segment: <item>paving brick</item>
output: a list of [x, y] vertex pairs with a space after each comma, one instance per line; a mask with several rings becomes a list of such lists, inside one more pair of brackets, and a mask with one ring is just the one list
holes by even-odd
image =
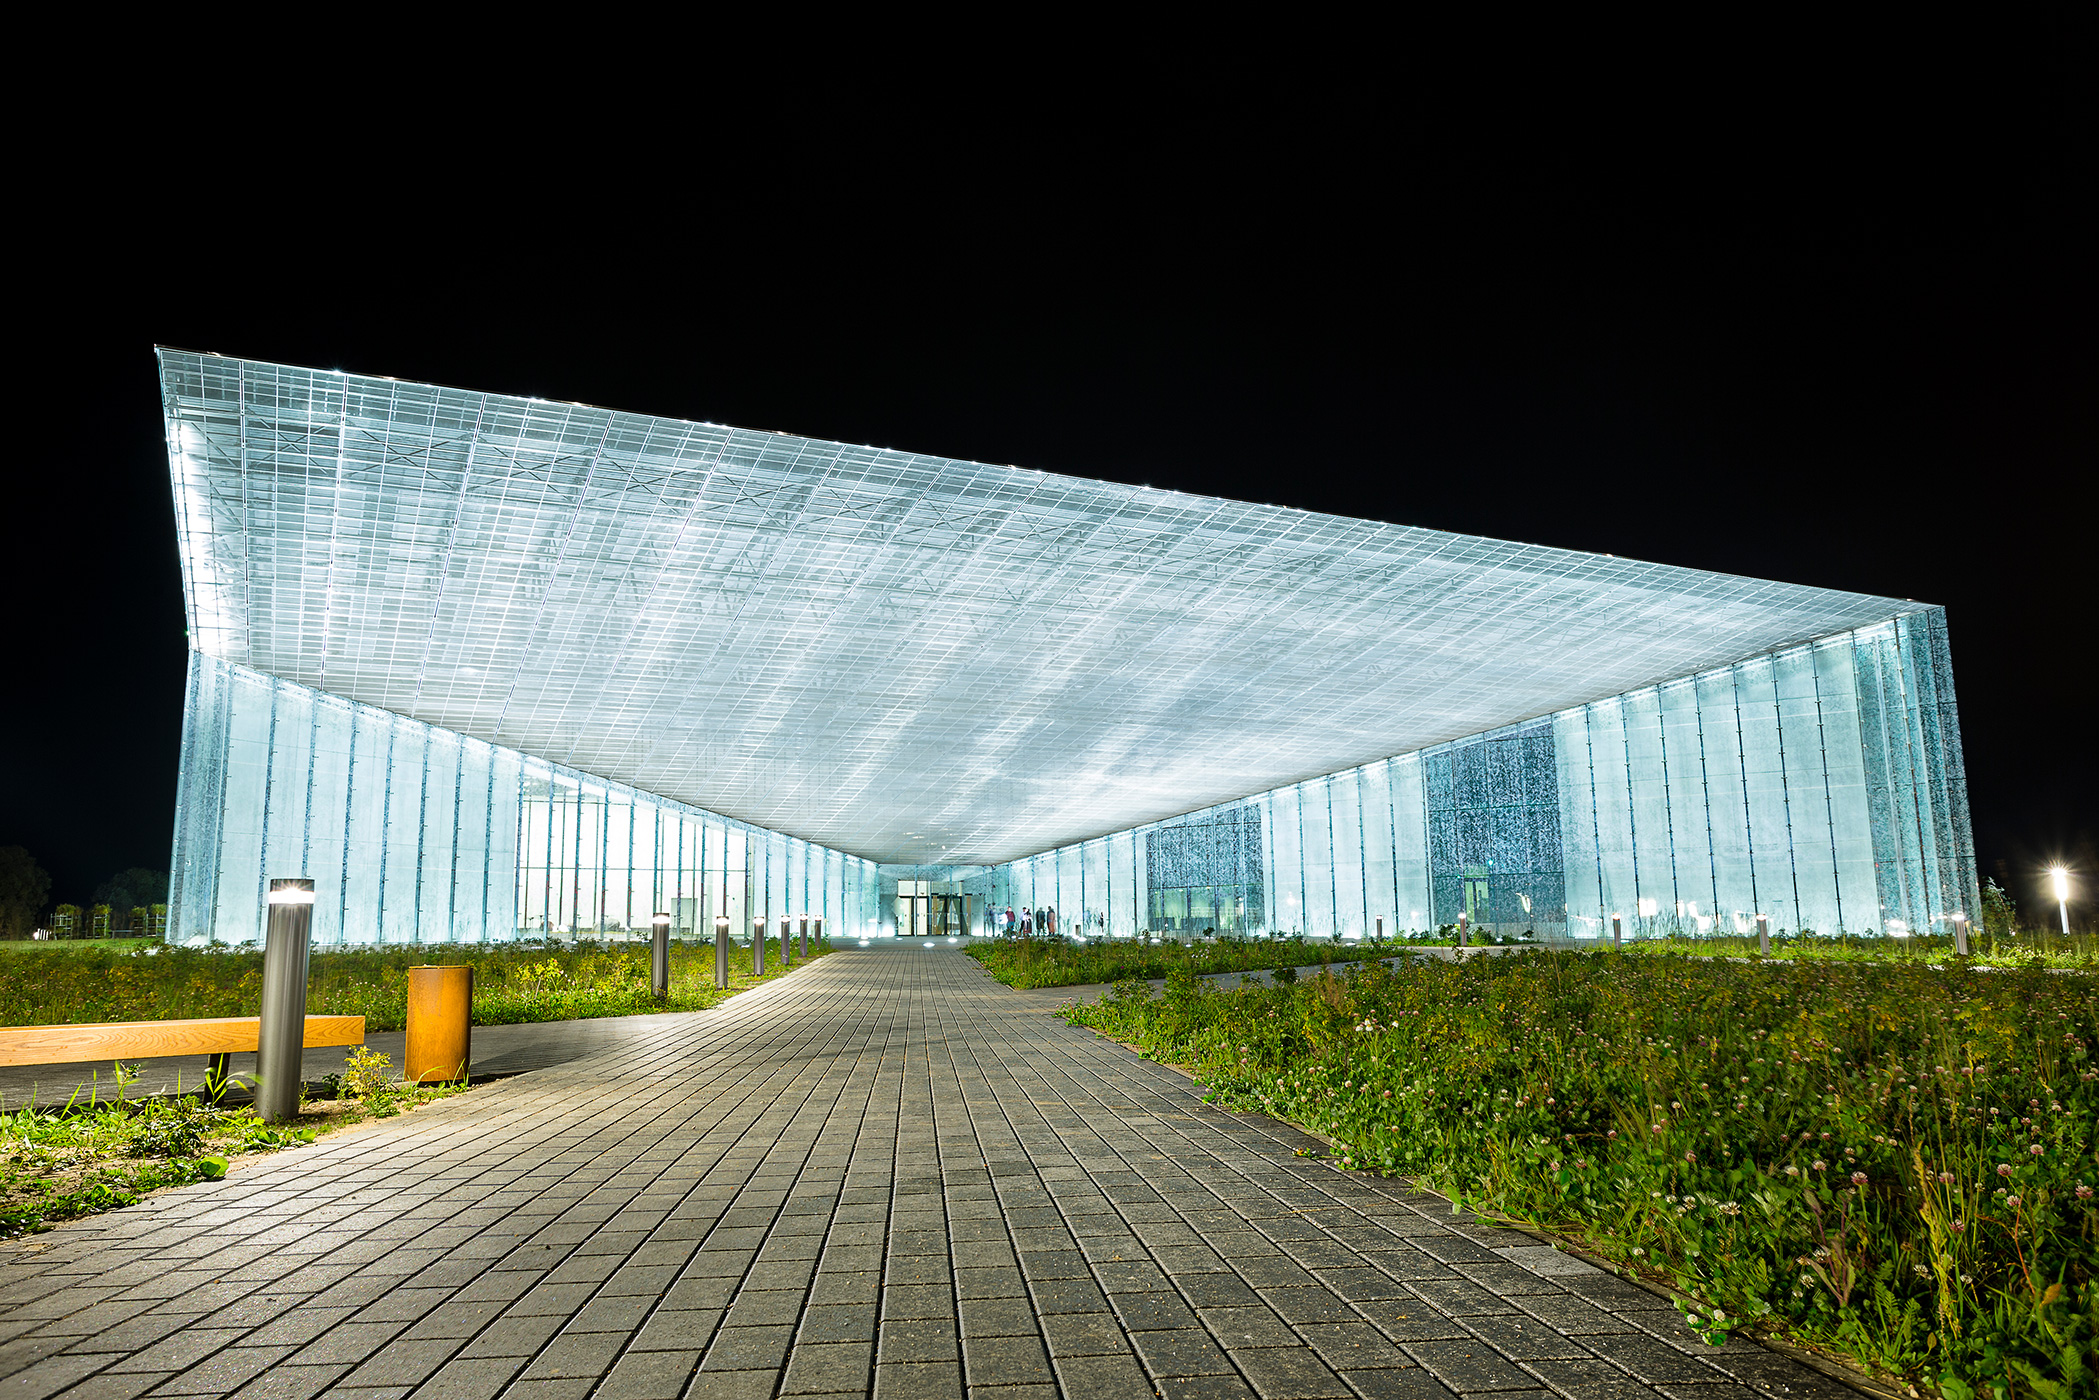
[[1536, 1396], [1545, 1382], [1691, 1400], [1830, 1393], [1820, 1377], [1744, 1341], [1708, 1350], [1686, 1335], [1666, 1301], [1398, 1183], [1342, 1174], [1295, 1151], [1312, 1141], [1289, 1127], [1204, 1107], [1187, 1079], [1047, 1014], [1065, 994], [1012, 992], [952, 952], [844, 950], [710, 1011], [501, 1030], [541, 1046], [540, 1068], [464, 1097], [40, 1236], [34, 1259], [0, 1258], [0, 1365], [27, 1397], [76, 1386], [83, 1399], [239, 1392], [253, 1400], [310, 1400], [323, 1391], [380, 1400], [416, 1386], [416, 1400], [568, 1400], [589, 1391], [636, 1400], [838, 1395], [1003, 1397], [1341, 1397], [1441, 1400], [1468, 1390]]

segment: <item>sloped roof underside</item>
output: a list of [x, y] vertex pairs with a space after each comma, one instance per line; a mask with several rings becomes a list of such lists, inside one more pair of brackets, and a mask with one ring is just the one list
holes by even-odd
[[[164, 407], [193, 644], [208, 654], [880, 861], [997, 862], [1581, 703], [1910, 610], [1907, 602], [1279, 508], [589, 407], [162, 349]], [[1277, 473], [1318, 472], [1326, 463], [1292, 460]]]

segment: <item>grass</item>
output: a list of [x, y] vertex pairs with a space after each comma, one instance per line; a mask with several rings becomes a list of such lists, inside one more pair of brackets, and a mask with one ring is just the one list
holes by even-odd
[[1283, 938], [1268, 940], [1221, 939], [1215, 942], [1153, 943], [1128, 938], [1081, 943], [1059, 938], [1008, 939], [967, 945], [962, 951], [984, 963], [998, 980], [1020, 989], [1163, 978], [1180, 969], [1196, 975], [1290, 968], [1309, 965], [1393, 957], [1406, 947], [1454, 941], [1425, 935], [1417, 940], [1345, 942]]
[[1991, 973], [1887, 963], [1793, 960], [1754, 964], [1644, 952], [1642, 956], [1542, 951], [1454, 962], [1419, 957], [1273, 986], [1216, 987], [1179, 968], [1162, 996], [1131, 980], [1098, 1005], [1069, 1008], [1068, 1019], [1191, 1068], [1222, 1105], [1284, 1117], [1327, 1137], [1339, 1166], [1410, 1176], [1462, 1202], [1562, 1236], [1680, 1292], [1689, 1321], [1712, 1341], [1744, 1328], [1785, 1337], [1956, 1399], [2091, 1395], [2099, 1375], [2099, 1061], [2099, 979], [2016, 968]]
[[[413, 946], [313, 951], [310, 964], [308, 1013], [364, 1015], [367, 1033], [405, 1028], [407, 968], [433, 962], [474, 967], [474, 1023], [492, 1025], [705, 1009], [760, 979], [752, 977], [750, 948], [731, 946], [731, 989], [714, 988], [712, 944], [671, 948], [669, 996], [659, 1003], [650, 994], [647, 943], [584, 942], [546, 947], [510, 944]], [[263, 960], [260, 951], [147, 946], [123, 950], [86, 943], [15, 942], [0, 963], [0, 1024], [31, 1025], [255, 1015], [259, 1006]], [[779, 975], [776, 942], [769, 950], [767, 978]], [[828, 950], [812, 940], [812, 956]]]
[[[1780, 959], [1894, 963], [1951, 963], [1959, 960], [1950, 935], [1916, 935], [1904, 938], [1849, 935], [1807, 935], [1771, 936], [1771, 958]], [[1969, 963], [1987, 967], [2042, 967], [2079, 970], [2099, 970], [2099, 939], [2088, 935], [2063, 936], [2045, 930], [2003, 935], [1976, 933], [1971, 937]], [[1625, 950], [1640, 953], [1691, 953], [1727, 957], [1760, 956], [1756, 936], [1673, 937], [1627, 942]]]
[[234, 1158], [304, 1145], [326, 1133], [373, 1118], [388, 1117], [464, 1091], [465, 1085], [409, 1086], [394, 1079], [385, 1057], [361, 1051], [353, 1059], [350, 1074], [331, 1078], [313, 1102], [303, 1102], [294, 1123], [266, 1125], [249, 1106], [221, 1108], [196, 1095], [125, 1101], [122, 1090], [130, 1075], [120, 1066], [115, 1098], [0, 1113], [0, 1239], [41, 1232], [56, 1222], [131, 1204], [151, 1190], [224, 1176]]

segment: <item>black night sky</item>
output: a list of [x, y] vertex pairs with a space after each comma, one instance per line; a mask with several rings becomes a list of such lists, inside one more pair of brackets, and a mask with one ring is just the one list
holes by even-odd
[[2066, 46], [2039, 30], [1948, 44], [1928, 62], [1790, 67], [1736, 80], [1574, 90], [1527, 103], [1495, 88], [1231, 70], [1175, 81], [1141, 113], [1118, 109], [1110, 85], [991, 102], [991, 88], [907, 110], [888, 100], [816, 120], [658, 122], [647, 153], [535, 123], [506, 155], [402, 156], [405, 131], [374, 130], [332, 153], [169, 129], [96, 176], [46, 167], [53, 214], [17, 294], [15, 396], [4, 514], [12, 583], [0, 790], [0, 845], [24, 845], [55, 876], [52, 898], [82, 901], [115, 870], [168, 863], [186, 640], [151, 346], [159, 343], [898, 447], [1947, 604], [1981, 867], [2040, 915], [2039, 868], [2061, 858], [2099, 879], [2094, 760], [2095, 248], [2091, 109]]

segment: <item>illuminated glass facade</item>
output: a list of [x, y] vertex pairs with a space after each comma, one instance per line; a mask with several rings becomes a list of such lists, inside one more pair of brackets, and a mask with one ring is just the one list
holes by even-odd
[[1943, 932], [1978, 903], [1942, 610], [1931, 609], [1265, 793], [1174, 820], [1071, 845], [977, 875], [993, 926], [1048, 910], [1063, 930], [1120, 936], [1142, 930], [1294, 933], [1356, 937], [1467, 922], [1494, 932], [1580, 940], [1608, 937], [1615, 917], [1623, 937], [1754, 930], [1760, 916], [1777, 932]]
[[268, 877], [312, 875], [323, 939], [403, 942], [623, 930], [664, 909], [684, 927], [819, 915], [848, 936], [1042, 927], [1086, 935], [1201, 929], [1357, 934], [1455, 921], [1584, 938], [1618, 917], [1629, 932], [1734, 925], [1904, 931], [1973, 909], [1975, 882], [1942, 612], [1910, 602], [593, 407], [161, 350], [162, 393], [193, 654], [178, 815], [171, 935], [187, 941], [251, 938]]

